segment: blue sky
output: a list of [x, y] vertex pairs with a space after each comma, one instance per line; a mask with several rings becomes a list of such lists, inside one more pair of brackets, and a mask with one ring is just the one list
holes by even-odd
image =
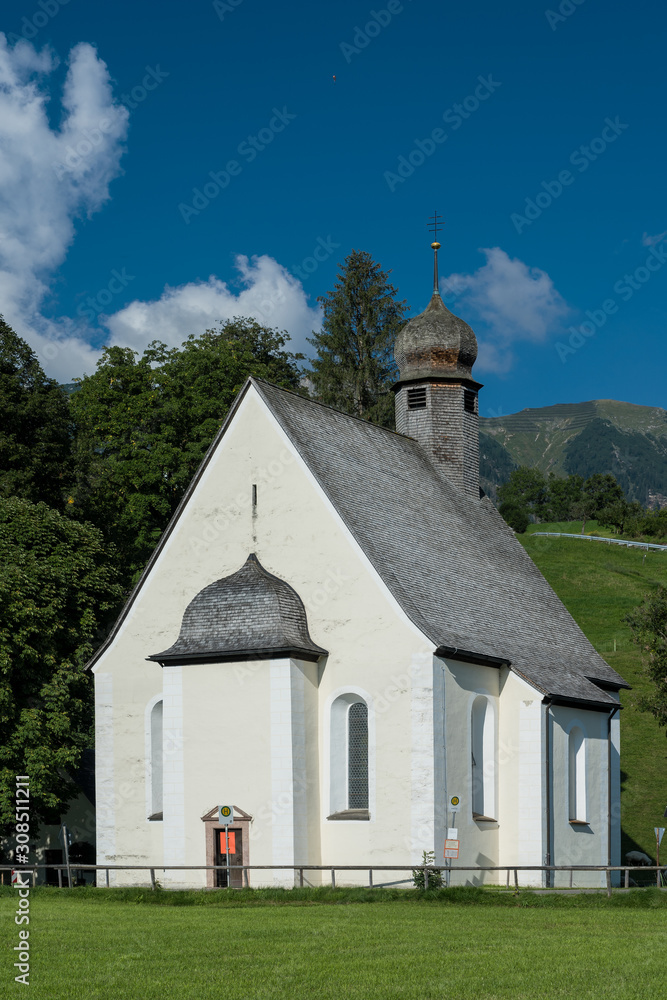
[[320, 321], [317, 297], [332, 287], [338, 265], [352, 248], [368, 251], [388, 270], [414, 315], [429, 302], [432, 269], [427, 220], [436, 208], [445, 218], [439, 269], [446, 303], [473, 326], [480, 342], [481, 413], [490, 416], [560, 402], [606, 397], [664, 407], [667, 227], [664, 187], [665, 139], [664, 14], [657, 4], [563, 0], [550, 6], [538, 2], [435, 4], [414, 0], [279, 5], [261, 0], [86, 4], [82, 0], [11, 2], [3, 4], [0, 108], [0, 312], [35, 348], [45, 369], [63, 382], [94, 368], [100, 345], [113, 342], [142, 350], [154, 338], [176, 345], [227, 317], [242, 313], [291, 331], [294, 349], [309, 349], [305, 339]]

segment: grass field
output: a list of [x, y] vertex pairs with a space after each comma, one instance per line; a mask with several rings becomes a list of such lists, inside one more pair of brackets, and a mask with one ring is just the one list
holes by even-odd
[[[400, 998], [404, 1000], [481, 1000], [559, 998], [583, 1000], [623, 1000], [664, 996], [664, 957], [667, 952], [667, 893], [640, 890], [608, 900], [603, 896], [556, 897], [463, 890], [428, 894], [373, 891], [269, 893], [124, 893], [87, 890], [35, 890], [31, 905], [31, 998], [45, 1000], [267, 1000], [290, 998]], [[11, 950], [15, 935], [11, 889], [0, 894], [0, 910], [5, 966], [0, 975], [0, 997], [19, 995], [23, 987], [13, 982]]]
[[[624, 615], [643, 600], [644, 595], [660, 585], [667, 587], [667, 552], [632, 549], [602, 543], [532, 536], [532, 532], [519, 537], [529, 554], [597, 650], [632, 686], [632, 690], [622, 692], [621, 737], [623, 854], [628, 850], [638, 848], [655, 858], [654, 826], [666, 825], [663, 816], [667, 801], [667, 735], [650, 714], [638, 710], [637, 701], [650, 687], [643, 670], [640, 650], [632, 642], [630, 630], [622, 621]], [[581, 522], [564, 525], [530, 525], [533, 530], [579, 532]], [[594, 522], [588, 522], [585, 529], [599, 533]]]

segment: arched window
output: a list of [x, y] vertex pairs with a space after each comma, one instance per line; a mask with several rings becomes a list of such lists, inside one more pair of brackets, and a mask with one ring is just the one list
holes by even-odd
[[474, 817], [495, 818], [495, 729], [493, 709], [488, 697], [480, 695], [473, 702], [471, 714], [471, 740], [472, 812]]
[[586, 773], [586, 742], [583, 730], [575, 725], [570, 731], [568, 741], [569, 765], [569, 779], [568, 783], [569, 797], [569, 821], [586, 822], [587, 808]]
[[369, 738], [368, 705], [358, 694], [346, 693], [336, 698], [331, 707], [330, 786], [330, 806], [332, 818], [345, 818], [342, 814], [350, 810], [369, 810]]
[[368, 710], [366, 704], [362, 702], [357, 702], [349, 706], [348, 718], [348, 809], [368, 809]]
[[155, 820], [163, 818], [163, 700], [158, 700], [150, 712], [150, 759], [149, 763], [150, 785], [150, 814], [149, 818]]

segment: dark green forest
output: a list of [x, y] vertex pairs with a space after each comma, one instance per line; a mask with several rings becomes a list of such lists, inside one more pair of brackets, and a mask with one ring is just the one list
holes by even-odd
[[591, 471], [613, 474], [628, 499], [646, 503], [650, 491], [667, 496], [667, 443], [651, 434], [624, 431], [603, 419], [596, 417], [587, 424], [581, 432], [569, 442], [565, 449], [564, 465], [568, 473], [586, 477]]

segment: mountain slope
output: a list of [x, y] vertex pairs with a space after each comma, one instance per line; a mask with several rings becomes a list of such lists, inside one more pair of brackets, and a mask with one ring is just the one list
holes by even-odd
[[526, 465], [563, 476], [574, 473], [587, 477], [595, 473], [611, 473], [617, 478], [629, 499], [654, 506], [667, 504], [667, 413], [664, 409], [608, 400], [595, 400], [576, 404], [559, 404], [547, 407], [528, 409], [506, 416], [480, 419], [480, 449], [482, 486], [493, 496], [498, 485], [507, 479], [513, 466]]
[[653, 691], [643, 666], [641, 650], [634, 643], [624, 616], [659, 586], [667, 587], [667, 552], [643, 553], [636, 549], [582, 543], [579, 539], [545, 537], [529, 533], [518, 537], [528, 553], [599, 653], [632, 687], [632, 691], [621, 691], [621, 743], [623, 852], [638, 848], [655, 858], [654, 826], [665, 825], [663, 814], [667, 801], [665, 778], [667, 766], [667, 734], [650, 714], [638, 710], [640, 697]]

